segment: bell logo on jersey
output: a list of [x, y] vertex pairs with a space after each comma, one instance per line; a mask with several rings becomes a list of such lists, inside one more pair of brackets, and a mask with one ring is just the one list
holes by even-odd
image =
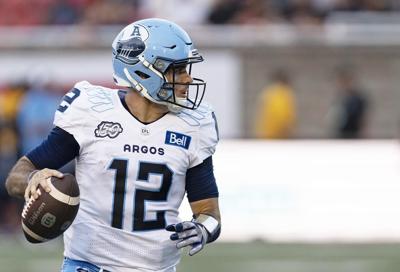
[[102, 121], [97, 127], [97, 128], [94, 133], [96, 137], [104, 138], [108, 136], [110, 138], [116, 138], [123, 130], [122, 126], [118, 123], [111, 122], [107, 121]]
[[188, 149], [191, 141], [191, 137], [190, 136], [175, 132], [167, 131], [166, 133], [165, 144], [173, 145], [187, 149]]

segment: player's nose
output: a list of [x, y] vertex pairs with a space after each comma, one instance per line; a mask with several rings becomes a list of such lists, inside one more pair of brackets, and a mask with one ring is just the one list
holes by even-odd
[[187, 84], [189, 84], [193, 82], [193, 78], [191, 76], [188, 72], [185, 72], [183, 78], [183, 82]]

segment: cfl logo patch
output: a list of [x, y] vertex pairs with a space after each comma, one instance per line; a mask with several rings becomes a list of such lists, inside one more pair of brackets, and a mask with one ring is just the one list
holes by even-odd
[[165, 144], [167, 144], [177, 146], [186, 149], [188, 149], [191, 141], [191, 137], [190, 136], [175, 132], [169, 131], [166, 132]]
[[102, 121], [97, 127], [97, 128], [94, 132], [96, 137], [104, 138], [107, 137], [112, 138], [116, 138], [123, 130], [121, 124], [112, 122], [104, 121]]

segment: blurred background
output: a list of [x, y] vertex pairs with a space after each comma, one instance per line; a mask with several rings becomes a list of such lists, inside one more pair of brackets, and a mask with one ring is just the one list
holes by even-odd
[[[398, 143], [400, 132], [400, 6], [400, 0], [123, 0], [0, 0], [0, 271], [58, 271], [62, 257], [62, 244], [60, 239], [41, 245], [29, 245], [21, 235], [20, 223], [21, 201], [10, 199], [5, 191], [4, 184], [8, 172], [17, 159], [42, 141], [52, 127], [53, 115], [62, 96], [78, 81], [87, 80], [92, 83], [112, 87], [111, 44], [114, 37], [125, 25], [142, 18], [157, 17], [171, 20], [181, 25], [190, 35], [206, 61], [194, 66], [193, 74], [207, 81], [206, 100], [214, 106], [219, 122], [221, 141], [215, 157], [215, 169], [220, 191], [220, 202], [223, 219], [223, 234], [218, 242], [194, 258], [184, 257], [178, 271], [272, 271], [276, 272], [307, 271], [400, 271], [400, 149]], [[182, 209], [182, 218], [190, 218], [190, 212], [186, 203]], [[68, 165], [63, 171], [73, 171], [73, 165]]]

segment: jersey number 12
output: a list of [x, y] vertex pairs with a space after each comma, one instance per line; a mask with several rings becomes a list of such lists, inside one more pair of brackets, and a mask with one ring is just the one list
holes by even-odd
[[[165, 215], [165, 211], [161, 210], [157, 212], [155, 220], [145, 220], [145, 201], [167, 201], [168, 193], [172, 183], [173, 172], [165, 164], [161, 164], [144, 162], [140, 162], [137, 181], [142, 181], [149, 182], [149, 174], [161, 175], [161, 185], [158, 190], [150, 190], [136, 189], [135, 192], [134, 214], [133, 231], [140, 231], [162, 229], [166, 228]], [[112, 217], [112, 227], [122, 229], [123, 221], [123, 210], [125, 198], [125, 191], [127, 175], [128, 160], [118, 159], [114, 159], [109, 168], [116, 170], [115, 179], [114, 197]]]

